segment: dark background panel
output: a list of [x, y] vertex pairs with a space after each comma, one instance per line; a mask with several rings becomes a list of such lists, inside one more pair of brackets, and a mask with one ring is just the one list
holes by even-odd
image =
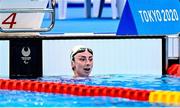
[[42, 40], [40, 39], [34, 39], [30, 38], [20, 39], [16, 38], [18, 39], [14, 39], [10, 40], [10, 78], [34, 78], [41, 77], [42, 75]]

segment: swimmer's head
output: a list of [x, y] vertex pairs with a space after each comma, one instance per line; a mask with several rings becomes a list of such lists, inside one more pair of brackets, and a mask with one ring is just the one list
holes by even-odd
[[91, 72], [93, 65], [93, 51], [89, 48], [86, 47], [82, 45], [78, 45], [73, 48], [70, 56], [72, 69], [74, 72], [74, 76], [77, 77], [88, 77]]

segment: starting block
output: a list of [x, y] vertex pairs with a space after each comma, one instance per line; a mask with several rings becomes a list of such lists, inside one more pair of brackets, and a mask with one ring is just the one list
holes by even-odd
[[[25, 35], [29, 36], [36, 35], [40, 32], [43, 32], [51, 30], [55, 21], [51, 21], [51, 26], [50, 24], [49, 28], [41, 28], [42, 20], [43, 22], [44, 13], [49, 12], [47, 13], [52, 13], [52, 15], [51, 19], [55, 19], [53, 14], [55, 14], [55, 9], [47, 9], [48, 0], [8, 0], [0, 0], [0, 36], [14, 36]], [[52, 7], [55, 8], [55, 0], [52, 0]], [[32, 33], [27, 33], [27, 32], [31, 32]], [[20, 32], [22, 33], [19, 33]]]

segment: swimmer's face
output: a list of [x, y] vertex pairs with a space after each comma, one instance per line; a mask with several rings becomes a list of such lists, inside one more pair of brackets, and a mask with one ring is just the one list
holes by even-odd
[[88, 50], [84, 50], [86, 51], [78, 53], [74, 56], [74, 60], [72, 62], [72, 64], [71, 64], [74, 69], [75, 76], [78, 77], [88, 77], [91, 72], [91, 71], [93, 67], [93, 56]]

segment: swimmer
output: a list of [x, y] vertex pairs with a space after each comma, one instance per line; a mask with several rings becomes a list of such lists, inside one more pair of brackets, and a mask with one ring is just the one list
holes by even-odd
[[78, 45], [76, 46], [72, 49], [70, 57], [71, 61], [71, 66], [74, 73], [74, 77], [88, 77], [90, 74], [92, 70], [93, 66], [93, 51], [89, 48], [86, 47], [82, 45]]

